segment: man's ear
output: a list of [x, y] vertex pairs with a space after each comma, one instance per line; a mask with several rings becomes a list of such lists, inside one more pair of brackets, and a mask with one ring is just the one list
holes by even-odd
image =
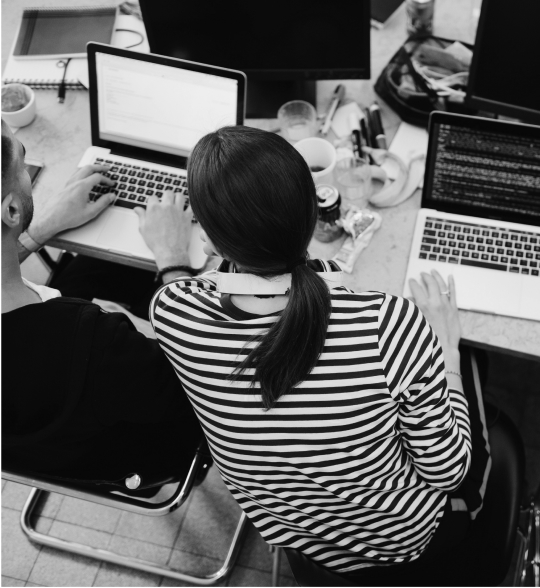
[[11, 229], [17, 228], [21, 222], [21, 209], [19, 201], [10, 193], [2, 200], [1, 209], [1, 217], [4, 224]]

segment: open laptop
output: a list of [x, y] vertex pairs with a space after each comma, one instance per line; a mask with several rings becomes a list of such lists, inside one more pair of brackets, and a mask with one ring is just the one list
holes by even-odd
[[458, 308], [540, 321], [540, 126], [438, 112], [430, 115], [428, 150], [421, 208], [417, 217], [403, 294], [410, 297], [409, 278], [419, 279], [421, 273], [437, 269], [446, 280], [451, 273], [456, 281]]
[[[97, 43], [88, 43], [88, 54], [92, 144], [82, 157], [78, 167], [94, 163], [104, 163], [112, 166], [108, 176], [116, 182], [116, 201], [96, 219], [81, 227], [64, 232], [59, 238], [80, 245], [84, 251], [101, 250], [147, 261], [155, 259], [139, 233], [137, 216], [133, 210], [135, 206], [145, 207], [147, 198], [152, 195], [160, 197], [167, 188], [187, 195], [186, 171], [187, 157], [202, 136], [223, 126], [243, 123], [245, 110], [246, 75], [242, 72], [151, 54], [144, 54]], [[191, 267], [202, 268], [206, 259], [199, 236], [198, 224], [193, 223], [189, 252]], [[93, 200], [111, 189], [95, 186], [90, 195]]]

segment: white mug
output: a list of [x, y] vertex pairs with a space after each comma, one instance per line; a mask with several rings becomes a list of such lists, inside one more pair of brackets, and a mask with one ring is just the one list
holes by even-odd
[[2, 87], [2, 96], [5, 92], [9, 92], [10, 88], [15, 87], [22, 90], [28, 100], [27, 104], [22, 109], [6, 112], [2, 108], [1, 115], [3, 120], [11, 127], [21, 127], [29, 125], [34, 119], [36, 115], [36, 104], [34, 91], [27, 85], [13, 83], [15, 84], [8, 84]]
[[336, 150], [332, 144], [326, 140], [321, 138], [312, 137], [298, 141], [294, 146], [304, 158], [310, 168], [315, 184], [333, 184], [333, 175], [336, 164], [337, 157]]

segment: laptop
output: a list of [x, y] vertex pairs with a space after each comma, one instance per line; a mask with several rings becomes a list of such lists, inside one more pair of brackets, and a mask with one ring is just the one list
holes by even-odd
[[451, 273], [456, 282], [458, 308], [540, 321], [540, 126], [438, 112], [432, 112], [429, 123], [429, 142], [421, 207], [416, 222], [403, 295], [410, 296], [409, 278], [419, 279], [421, 273], [436, 269], [446, 280]]
[[[90, 107], [92, 146], [87, 149], [79, 163], [79, 167], [94, 163], [111, 165], [109, 177], [115, 181], [116, 200], [100, 216], [84, 226], [62, 233], [59, 239], [72, 242], [77, 250], [91, 254], [98, 251], [123, 255], [142, 262], [154, 261], [154, 257], [139, 233], [138, 218], [133, 209], [137, 206], [145, 207], [149, 196], [160, 196], [168, 189], [187, 195], [186, 161], [194, 146], [202, 136], [223, 126], [243, 124], [245, 112], [246, 75], [242, 72], [151, 54], [145, 54], [96, 43], [87, 45], [90, 87]], [[189, 250], [191, 267], [201, 268], [206, 260], [199, 234], [199, 225], [193, 222]], [[91, 192], [90, 199], [96, 199], [111, 189], [97, 185]]]

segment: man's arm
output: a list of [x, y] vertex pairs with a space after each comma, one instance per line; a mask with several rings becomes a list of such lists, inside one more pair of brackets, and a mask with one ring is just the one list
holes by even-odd
[[102, 174], [108, 171], [108, 167], [99, 165], [89, 165], [78, 170], [68, 181], [64, 190], [46, 199], [42, 205], [35, 211], [34, 218], [26, 233], [22, 235], [18, 245], [19, 262], [22, 263], [32, 252], [36, 251], [53, 237], [62, 231], [82, 225], [96, 217], [115, 200], [115, 194], [111, 192], [103, 195], [95, 202], [89, 200], [89, 192], [95, 185], [101, 183], [113, 187], [116, 183]]

